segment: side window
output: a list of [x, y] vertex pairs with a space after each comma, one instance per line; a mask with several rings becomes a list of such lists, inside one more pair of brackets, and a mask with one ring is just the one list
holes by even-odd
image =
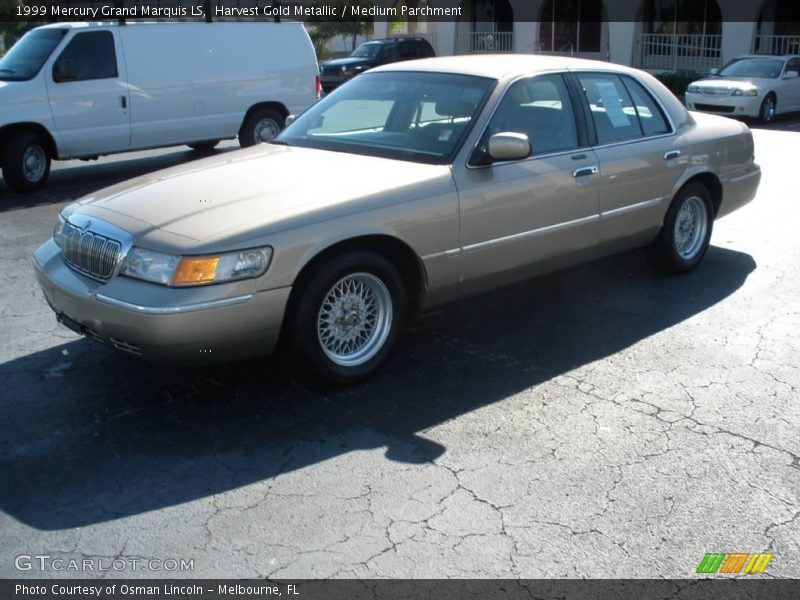
[[584, 90], [591, 112], [599, 144], [603, 144], [640, 137], [642, 134], [632, 100], [621, 80], [617, 75], [605, 73], [578, 74], [579, 80]]
[[530, 141], [533, 155], [572, 149], [578, 147], [578, 139], [573, 106], [563, 77], [557, 74], [540, 76], [515, 82], [508, 89], [490, 123], [487, 132], [489, 136], [499, 132], [516, 132], [526, 134]]
[[400, 48], [399, 50], [401, 59], [412, 59], [417, 57], [416, 47], [414, 42], [410, 41], [400, 42]]
[[631, 95], [642, 130], [645, 136], [664, 134], [670, 132], [670, 128], [663, 113], [652, 97], [644, 88], [640, 83], [629, 77], [622, 79]]
[[399, 59], [399, 53], [397, 45], [395, 44], [385, 46], [382, 52], [381, 56], [381, 60], [383, 63], [387, 63], [395, 61]]
[[55, 82], [93, 80], [97, 79], [116, 78], [118, 74], [114, 42], [112, 33], [108, 31], [97, 31], [78, 34], [70, 41], [55, 63], [53, 69], [53, 78]]
[[424, 41], [420, 41], [422, 42], [418, 42], [418, 55], [421, 57], [431, 57], [435, 55], [428, 43]]

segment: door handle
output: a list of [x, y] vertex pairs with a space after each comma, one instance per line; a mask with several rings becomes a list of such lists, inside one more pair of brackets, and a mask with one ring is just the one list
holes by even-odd
[[586, 166], [588, 167], [583, 167], [575, 169], [572, 173], [572, 176], [576, 178], [578, 177], [597, 174], [598, 172], [598, 166]]
[[127, 109], [127, 98], [125, 95], [121, 95], [123, 96], [120, 96], [121, 103], [121, 107], [124, 109]]
[[664, 160], [669, 160], [677, 158], [682, 154], [679, 150], [670, 150], [672, 151], [667, 151], [664, 155]]

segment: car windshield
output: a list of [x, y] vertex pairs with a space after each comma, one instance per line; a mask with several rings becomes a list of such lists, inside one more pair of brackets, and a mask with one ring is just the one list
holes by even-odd
[[24, 35], [8, 52], [0, 61], [0, 80], [11, 81], [19, 81], [31, 79], [38, 73], [44, 63], [67, 32], [66, 28], [50, 28], [33, 30]]
[[380, 52], [381, 48], [381, 44], [375, 43], [364, 43], [351, 53], [350, 57], [367, 58], [376, 58]]
[[769, 58], [744, 58], [742, 59], [735, 59], [717, 73], [718, 76], [729, 77], [772, 78], [776, 78], [779, 76], [784, 63], [783, 59]]
[[495, 82], [488, 78], [451, 74], [411, 72], [382, 72], [361, 75], [327, 96], [300, 116], [277, 137], [275, 143], [347, 152], [435, 164], [447, 164], [458, 149]]

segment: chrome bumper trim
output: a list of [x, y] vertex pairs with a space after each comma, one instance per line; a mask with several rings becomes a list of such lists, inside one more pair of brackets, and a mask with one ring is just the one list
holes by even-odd
[[117, 307], [144, 314], [170, 314], [190, 312], [203, 310], [239, 304], [249, 301], [253, 296], [253, 294], [247, 294], [234, 297], [217, 300], [174, 306], [148, 306], [138, 305], [100, 294], [96, 294], [96, 299], [101, 302]]

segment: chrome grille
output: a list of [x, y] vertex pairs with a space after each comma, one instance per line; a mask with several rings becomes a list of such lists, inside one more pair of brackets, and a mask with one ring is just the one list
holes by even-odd
[[705, 87], [701, 89], [705, 95], [712, 96], [727, 96], [731, 94], [732, 89], [728, 87]]
[[69, 266], [82, 273], [97, 279], [106, 280], [110, 279], [115, 273], [121, 257], [122, 243], [118, 241], [91, 231], [82, 229], [66, 221], [63, 228], [64, 239], [63, 252], [64, 259]]

